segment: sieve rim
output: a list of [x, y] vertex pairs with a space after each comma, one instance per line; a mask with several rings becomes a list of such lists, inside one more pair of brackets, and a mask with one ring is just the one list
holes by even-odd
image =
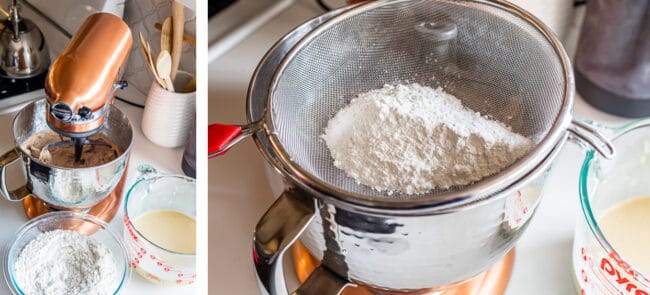
[[367, 207], [394, 209], [420, 209], [426, 207], [435, 207], [456, 208], [475, 202], [481, 202], [491, 199], [535, 169], [553, 150], [558, 142], [560, 142], [571, 122], [571, 109], [574, 98], [574, 78], [568, 55], [550, 29], [538, 19], [523, 9], [509, 2], [501, 0], [465, 0], [470, 2], [488, 5], [510, 13], [524, 21], [542, 35], [551, 46], [563, 69], [564, 87], [563, 100], [559, 108], [558, 114], [548, 131], [535, 147], [522, 158], [498, 173], [484, 178], [459, 190], [419, 196], [413, 199], [393, 198], [376, 198], [338, 188], [321, 180], [295, 163], [284, 148], [276, 132], [272, 111], [270, 107], [278, 82], [292, 59], [308, 44], [323, 32], [350, 17], [384, 5], [402, 2], [408, 2], [414, 0], [377, 0], [358, 4], [323, 22], [298, 41], [284, 57], [274, 72], [265, 101], [264, 122], [263, 127], [274, 154], [272, 164], [296, 180], [320, 193], [331, 196], [345, 203]]

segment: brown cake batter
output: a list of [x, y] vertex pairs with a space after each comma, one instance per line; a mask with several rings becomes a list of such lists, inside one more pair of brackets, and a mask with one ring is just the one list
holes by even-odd
[[74, 157], [74, 145], [62, 147], [50, 147], [45, 151], [42, 150], [47, 144], [54, 143], [69, 139], [58, 134], [52, 131], [47, 131], [33, 135], [23, 144], [22, 148], [32, 156], [49, 165], [68, 168], [79, 168], [99, 166], [115, 159], [120, 155], [119, 149], [113, 144], [104, 135], [98, 134], [89, 137], [89, 140], [105, 142], [112, 146], [96, 145], [85, 145], [82, 154], [80, 162], [75, 162]]

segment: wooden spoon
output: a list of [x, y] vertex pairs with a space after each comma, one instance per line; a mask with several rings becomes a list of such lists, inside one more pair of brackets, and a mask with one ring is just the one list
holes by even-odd
[[160, 52], [160, 53], [157, 59], [156, 67], [158, 74], [165, 83], [167, 91], [175, 92], [173, 84], [170, 75], [172, 67], [172, 61], [171, 56], [168, 51], [164, 50]]
[[173, 1], [172, 6], [172, 16], [173, 34], [171, 55], [172, 55], [171, 73], [171, 77], [172, 81], [175, 79], [178, 68], [180, 61], [181, 54], [182, 48], [182, 41], [184, 33], [184, 6], [177, 1]]
[[165, 50], [169, 52], [173, 51], [172, 50], [172, 19], [171, 17], [167, 17], [164, 21], [162, 27], [161, 33], [160, 48], [161, 51]]
[[161, 87], [165, 88], [166, 86], [163, 80], [160, 78], [153, 62], [153, 58], [152, 58], [150, 49], [148, 44], [144, 39], [141, 32], [140, 31], [139, 35], [141, 47], [142, 52], [145, 58], [145, 60], [156, 81]]
[[[196, 39], [186, 34], [184, 34], [183, 37], [183, 41], [190, 45], [195, 46], [196, 46]], [[155, 23], [153, 27], [159, 31], [162, 31], [162, 24], [160, 23]]]

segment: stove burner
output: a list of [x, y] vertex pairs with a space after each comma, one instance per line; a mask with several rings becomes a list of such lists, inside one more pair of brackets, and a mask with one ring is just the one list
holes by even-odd
[[2, 99], [30, 92], [43, 89], [46, 75], [47, 75], [47, 71], [44, 72], [36, 76], [28, 78], [16, 79], [8, 78], [4, 77], [0, 77], [0, 99]]

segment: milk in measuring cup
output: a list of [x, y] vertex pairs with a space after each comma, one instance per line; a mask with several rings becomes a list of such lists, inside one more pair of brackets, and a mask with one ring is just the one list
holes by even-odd
[[628, 200], [609, 209], [599, 218], [598, 224], [605, 237], [610, 244], [620, 255], [625, 260], [635, 269], [646, 276], [650, 276], [650, 197], [642, 197]]
[[605, 210], [597, 218], [598, 227], [607, 241], [615, 252], [608, 252], [587, 227], [583, 218], [579, 219], [574, 248], [573, 263], [579, 294], [584, 295], [618, 294], [625, 295], [650, 295], [650, 290], [647, 278], [650, 271], [650, 197], [639, 197], [625, 200]]

